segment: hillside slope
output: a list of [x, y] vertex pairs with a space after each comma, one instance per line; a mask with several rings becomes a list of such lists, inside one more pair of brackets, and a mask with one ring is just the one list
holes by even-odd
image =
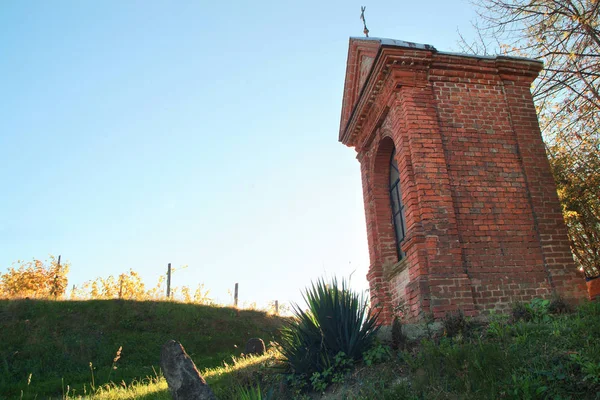
[[[59, 396], [68, 389], [79, 394], [89, 391], [90, 385], [98, 386], [109, 381], [129, 383], [133, 380], [155, 375], [159, 370], [161, 345], [171, 338], [180, 341], [199, 368], [215, 367], [231, 356], [241, 354], [248, 338], [260, 337], [267, 343], [272, 340], [278, 340], [278, 330], [285, 320], [259, 311], [236, 310], [229, 308], [167, 302], [107, 300], [75, 301], [0, 300], [0, 398], [21, 397], [21, 390], [24, 398]], [[121, 346], [120, 358], [114, 361]]]

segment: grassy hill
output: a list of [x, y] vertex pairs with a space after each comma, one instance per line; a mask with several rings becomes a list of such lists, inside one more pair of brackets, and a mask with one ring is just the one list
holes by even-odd
[[[79, 394], [89, 390], [91, 383], [98, 387], [108, 381], [129, 383], [159, 373], [160, 348], [169, 338], [180, 341], [200, 369], [216, 367], [230, 357], [241, 353], [247, 340], [252, 337], [260, 337], [267, 343], [272, 340], [278, 340], [278, 330], [285, 319], [257, 311], [169, 302], [106, 300], [73, 301], [11, 300], [0, 300], [0, 398], [22, 398], [36, 398], [60, 397], [68, 389]], [[122, 348], [119, 359], [114, 363], [119, 348]]]
[[[442, 319], [443, 331], [427, 330], [427, 335], [422, 340], [399, 342], [400, 349], [395, 350], [379, 345], [370, 350], [364, 361], [356, 363], [348, 370], [332, 371], [331, 384], [326, 390], [316, 388], [312, 379], [301, 393], [294, 377], [278, 375], [277, 360], [281, 356], [275, 348], [263, 356], [252, 358], [231, 358], [240, 354], [248, 337], [262, 337], [265, 341], [278, 340], [278, 329], [286, 320], [259, 312], [164, 302], [96, 301], [74, 302], [30, 301], [0, 301], [0, 398], [65, 398], [75, 400], [87, 393], [86, 400], [168, 400], [167, 384], [158, 374], [161, 346], [167, 340], [173, 338], [182, 342], [218, 398], [223, 400], [258, 399], [262, 397], [242, 396], [240, 390], [260, 390], [274, 400], [303, 399], [334, 400], [463, 399], [467, 400], [494, 399], [600, 399], [600, 302], [586, 303], [567, 314], [537, 298], [529, 304], [514, 308], [511, 316], [491, 314], [487, 322], [466, 320], [459, 314]], [[91, 382], [97, 389], [109, 380], [115, 383], [94, 391], [90, 390]], [[115, 354], [122, 345], [122, 351], [113, 370]]]

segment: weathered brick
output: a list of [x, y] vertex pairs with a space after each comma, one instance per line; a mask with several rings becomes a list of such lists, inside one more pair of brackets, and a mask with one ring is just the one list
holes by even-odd
[[[356, 148], [361, 166], [367, 233], [371, 263], [368, 276], [374, 301], [384, 307], [382, 323], [391, 324], [394, 307], [403, 300], [409, 308], [409, 318], [418, 319], [431, 311], [437, 317], [460, 308], [472, 315], [489, 309], [508, 310], [512, 302], [560, 294], [572, 300], [585, 296], [583, 279], [578, 275], [571, 256], [554, 183], [546, 156], [529, 87], [541, 69], [541, 63], [522, 59], [469, 57], [439, 53], [433, 49], [384, 44], [378, 39], [351, 39], [350, 43], [339, 141]], [[401, 277], [385, 275], [383, 265], [393, 265], [397, 259], [389, 193], [389, 161], [394, 148], [399, 169], [407, 232], [402, 247], [406, 258]]]

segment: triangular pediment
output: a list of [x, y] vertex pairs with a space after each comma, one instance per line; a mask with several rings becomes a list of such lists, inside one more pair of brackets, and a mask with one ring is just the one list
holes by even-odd
[[340, 138], [343, 131], [359, 98], [360, 92], [373, 66], [375, 58], [381, 44], [380, 39], [372, 38], [350, 38], [346, 72], [343, 96], [340, 129]]
[[373, 72], [378, 62], [378, 58], [382, 56], [383, 48], [401, 50], [401, 49], [420, 50], [438, 52], [434, 47], [426, 44], [413, 43], [400, 40], [381, 38], [368, 38], [350, 38], [346, 72], [343, 96], [339, 140], [345, 144], [351, 146], [352, 145], [345, 136], [345, 132], [354, 111], [362, 96], [368, 95], [363, 88], [365, 84], [368, 84], [369, 77]]

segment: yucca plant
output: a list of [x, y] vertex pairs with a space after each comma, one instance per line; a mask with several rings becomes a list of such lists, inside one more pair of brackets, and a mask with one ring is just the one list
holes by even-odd
[[335, 277], [328, 283], [322, 278], [313, 283], [302, 295], [309, 309], [304, 311], [296, 304], [292, 305], [295, 318], [283, 330], [282, 353], [288, 364], [291, 373], [309, 378], [316, 372], [322, 372], [328, 368], [336, 365], [335, 356], [342, 353], [351, 361], [357, 361], [361, 359], [364, 352], [369, 349], [372, 344], [378, 329], [376, 324], [377, 316], [369, 308], [365, 296], [352, 291], [349, 286], [347, 281], [342, 280], [340, 285]]

